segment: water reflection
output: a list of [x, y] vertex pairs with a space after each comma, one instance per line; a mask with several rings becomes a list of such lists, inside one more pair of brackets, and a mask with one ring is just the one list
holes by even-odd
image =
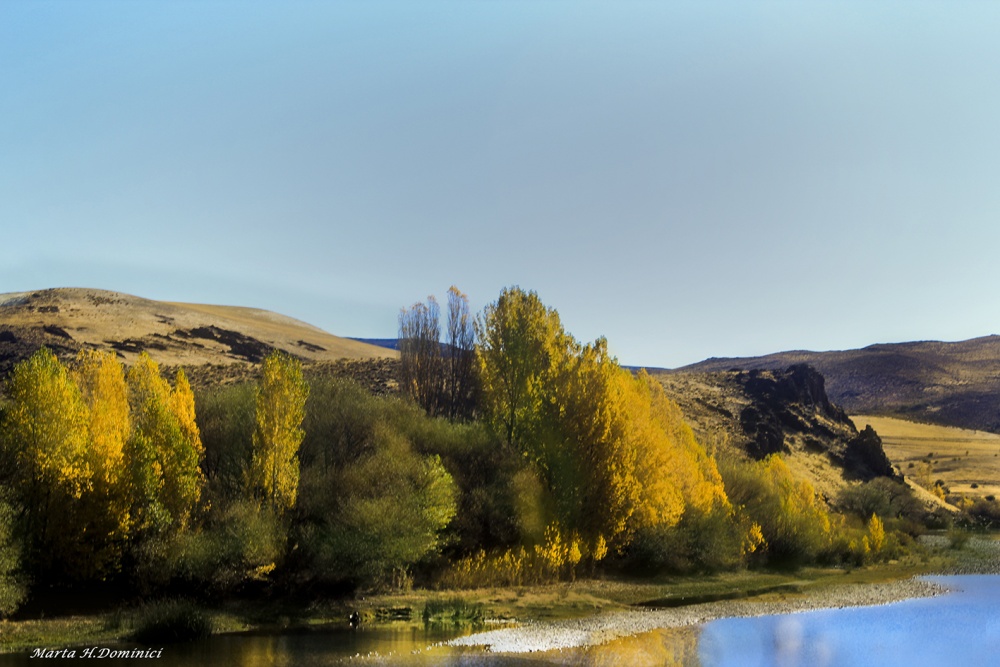
[[[162, 658], [155, 660], [100, 660], [103, 665], [128, 665], [149, 664], [158, 667], [199, 667], [207, 665], [222, 665], [237, 667], [315, 667], [333, 665], [428, 667], [549, 667], [555, 665], [598, 667], [632, 665], [639, 667], [697, 667], [698, 628], [662, 630], [616, 640], [595, 647], [517, 655], [492, 654], [481, 648], [453, 648], [440, 645], [444, 641], [472, 631], [453, 627], [369, 626], [353, 631], [339, 628], [328, 631], [277, 635], [222, 635], [194, 644], [165, 647]], [[21, 667], [38, 663], [26, 654], [0, 656], [0, 667]]]
[[893, 667], [911, 667], [915, 665], [978, 665], [997, 664], [1000, 646], [1000, 577], [995, 576], [932, 577], [944, 585], [957, 588], [958, 592], [933, 598], [916, 599], [878, 607], [823, 610], [780, 616], [723, 619], [707, 624], [702, 634], [699, 650], [703, 667], [819, 667], [839, 665]]

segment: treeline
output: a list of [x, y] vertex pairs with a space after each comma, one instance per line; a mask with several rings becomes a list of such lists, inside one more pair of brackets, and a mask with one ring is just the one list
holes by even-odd
[[463, 293], [449, 290], [447, 334], [442, 345], [437, 304], [432, 299], [400, 313], [401, 397], [374, 397], [349, 380], [304, 375], [298, 360], [278, 352], [265, 359], [257, 382], [192, 391], [182, 371], [169, 384], [145, 354], [127, 371], [112, 354], [87, 351], [66, 367], [45, 348], [17, 366], [8, 381], [0, 415], [0, 612], [11, 613], [28, 593], [47, 587], [112, 582], [130, 591], [221, 595], [259, 593], [276, 584], [282, 591], [345, 591], [421, 584], [457, 587], [554, 581], [601, 569], [701, 571], [779, 563], [864, 562], [894, 554], [901, 538], [882, 524], [903, 515], [898, 505], [878, 503], [881, 490], [867, 487], [852, 498], [855, 515], [832, 515], [808, 485], [795, 480], [779, 457], [759, 462], [717, 459], [700, 444], [657, 382], [643, 372], [634, 375], [619, 366], [602, 339], [584, 345], [565, 331], [555, 310], [544, 305], [535, 293], [511, 287], [474, 319]]

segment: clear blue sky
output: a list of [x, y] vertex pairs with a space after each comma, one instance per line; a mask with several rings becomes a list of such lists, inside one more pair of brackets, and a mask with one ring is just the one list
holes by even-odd
[[298, 317], [342, 336], [394, 337], [399, 308], [458, 284], [478, 311], [509, 284], [535, 289], [580, 340], [605, 335], [622, 363], [673, 367], [711, 356], [751, 355], [786, 349], [845, 349], [873, 343], [922, 339], [958, 340], [1000, 331], [1000, 4], [983, 2], [445, 2], [51, 2], [7, 0], [0, 8], [0, 292], [63, 286], [98, 287], [159, 299], [255, 306]]

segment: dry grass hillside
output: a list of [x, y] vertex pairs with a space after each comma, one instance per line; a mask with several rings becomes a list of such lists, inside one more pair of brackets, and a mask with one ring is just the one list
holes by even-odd
[[918, 421], [990, 431], [1000, 433], [1000, 336], [993, 335], [959, 342], [942, 342], [930, 341], [873, 345], [857, 350], [821, 352], [793, 351], [752, 358], [713, 358], [678, 370], [685, 372], [717, 372], [733, 369], [781, 369], [793, 364], [808, 363], [825, 376], [830, 399], [853, 414], [881, 414]]
[[304, 322], [268, 311], [248, 308], [154, 301], [122, 293], [82, 288], [64, 288], [0, 295], [0, 374], [4, 374], [17, 362], [44, 345], [65, 357], [84, 347], [115, 350], [126, 363], [131, 363], [140, 352], [145, 351], [163, 366], [227, 366], [258, 362], [273, 349], [283, 350], [313, 364], [333, 364], [348, 360], [389, 360], [399, 357], [396, 351], [333, 335]]
[[852, 418], [859, 427], [869, 423], [882, 437], [884, 449], [892, 462], [903, 471], [906, 477], [930, 489], [939, 479], [951, 493], [971, 497], [1000, 496], [1000, 435], [984, 432], [876, 416], [859, 415]]

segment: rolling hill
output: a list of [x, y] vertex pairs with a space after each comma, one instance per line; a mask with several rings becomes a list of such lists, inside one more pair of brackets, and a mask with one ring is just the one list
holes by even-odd
[[77, 288], [61, 288], [29, 292], [0, 294], [0, 376], [5, 375], [13, 365], [44, 345], [63, 357], [74, 355], [81, 348], [112, 349], [128, 364], [143, 350], [163, 366], [237, 365], [258, 362], [273, 349], [283, 350], [309, 363], [332, 363], [348, 360], [377, 360], [398, 358], [398, 351], [335, 336], [304, 322], [269, 311], [240, 307], [162, 302], [104, 290]]
[[711, 373], [731, 370], [778, 369], [804, 363], [816, 368], [826, 379], [826, 389], [831, 400], [852, 414], [890, 415], [905, 419], [1000, 433], [1000, 336], [992, 335], [959, 342], [929, 341], [873, 345], [857, 350], [821, 352], [792, 351], [747, 358], [713, 358], [670, 372], [695, 373]]

